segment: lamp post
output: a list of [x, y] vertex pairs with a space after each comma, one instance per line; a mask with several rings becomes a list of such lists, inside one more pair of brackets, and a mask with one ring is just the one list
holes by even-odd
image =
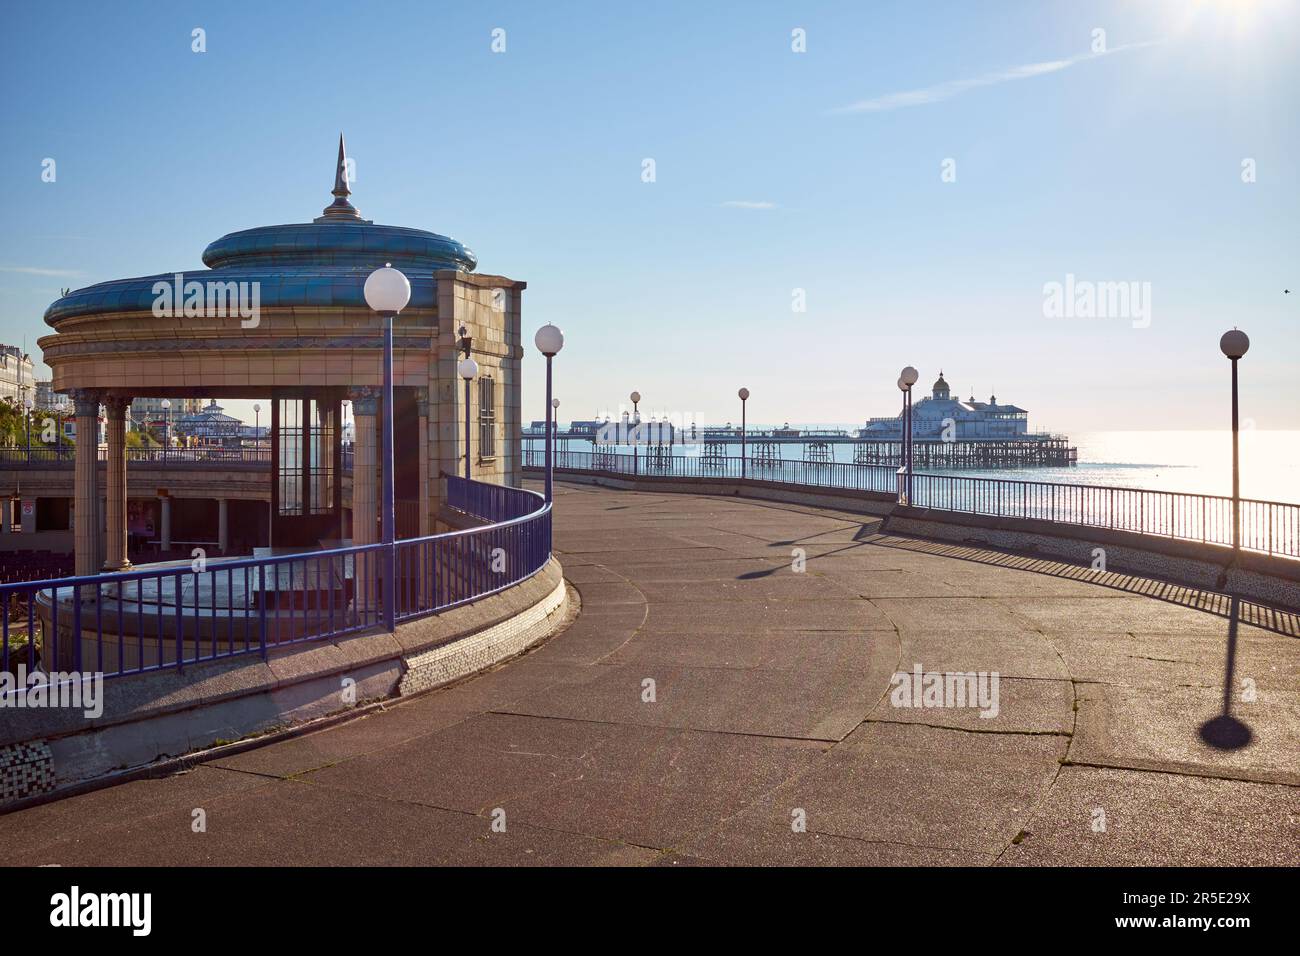
[[741, 479], [746, 478], [746, 404], [751, 392], [745, 387], [741, 387], [738, 392], [738, 396], [742, 403], [741, 449]]
[[1250, 344], [1247, 334], [1235, 328], [1222, 335], [1220, 342], [1221, 351], [1231, 362], [1231, 412], [1232, 434], [1232, 490], [1233, 544], [1234, 552], [1239, 552], [1241, 533], [1239, 483], [1239, 430], [1238, 407], [1238, 360], [1246, 354]]
[[165, 460], [168, 456], [168, 450], [171, 442], [170, 419], [170, 411], [171, 403], [169, 399], [164, 398], [160, 404], [164, 412], [164, 426], [163, 457]]
[[633, 423], [632, 433], [630, 438], [634, 451], [634, 476], [638, 474], [638, 469], [639, 447], [637, 443], [639, 436], [638, 426], [640, 422], [639, 409], [639, 402], [641, 398], [639, 391], [632, 391], [629, 397], [633, 403], [634, 407], [632, 419]]
[[553, 450], [552, 420], [555, 409], [552, 397], [552, 360], [560, 351], [564, 344], [563, 332], [552, 324], [547, 324], [538, 330], [535, 336], [535, 345], [546, 358], [546, 414], [544, 444], [545, 448], [545, 474], [544, 485], [546, 502], [551, 502], [553, 494]]
[[260, 403], [255, 403], [253, 407], [255, 414], [254, 448], [255, 454], [255, 460], [260, 457], [260, 446], [261, 442], [260, 429]]
[[381, 535], [384, 546], [384, 580], [383, 587], [384, 627], [391, 632], [395, 630], [396, 559], [395, 541], [394, 410], [393, 325], [395, 317], [410, 302], [410, 284], [406, 276], [386, 263], [384, 267], [374, 271], [366, 278], [363, 291], [367, 305], [383, 318], [383, 415], [381, 455], [382, 493]]
[[24, 393], [24, 401], [26, 425], [26, 457], [29, 464], [31, 459], [31, 421], [34, 404], [32, 396], [28, 393]]
[[554, 425], [555, 439], [554, 458], [553, 465], [558, 468], [558, 455], [559, 451], [558, 444], [558, 409], [560, 406], [560, 400], [557, 398], [553, 398], [550, 403], [551, 407], [554, 411]]
[[898, 381], [904, 397], [904, 437], [903, 446], [905, 462], [904, 483], [906, 502], [910, 506], [912, 502], [913, 440], [912, 417], [912, 388], [920, 376], [918, 371], [910, 365], [903, 368]]
[[457, 370], [464, 383], [465, 431], [464, 476], [467, 481], [471, 478], [471, 383], [476, 377], [479, 371], [477, 362], [471, 357], [466, 357], [458, 363]]

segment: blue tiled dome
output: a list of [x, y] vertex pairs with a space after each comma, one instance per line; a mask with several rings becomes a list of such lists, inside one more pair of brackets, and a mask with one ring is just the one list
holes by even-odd
[[447, 269], [472, 272], [477, 263], [474, 254], [455, 239], [408, 227], [377, 225], [372, 223], [336, 221], [259, 227], [229, 234], [211, 243], [203, 253], [203, 263], [214, 270], [235, 266], [293, 266], [316, 265], [354, 267], [370, 271], [387, 262], [404, 271], [433, 271]]

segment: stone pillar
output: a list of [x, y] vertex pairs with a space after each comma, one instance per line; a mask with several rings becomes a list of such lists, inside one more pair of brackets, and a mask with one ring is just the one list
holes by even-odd
[[417, 389], [416, 395], [417, 401], [419, 482], [418, 498], [419, 518], [419, 533], [421, 537], [433, 534], [433, 501], [435, 496], [430, 493], [429, 440], [429, 397], [427, 388], [422, 387]]
[[163, 551], [168, 551], [172, 548], [171, 535], [171, 501], [170, 496], [160, 494], [160, 516], [159, 525], [160, 547]]
[[99, 571], [98, 554], [99, 529], [97, 475], [99, 394], [92, 390], [78, 390], [71, 393], [75, 404], [76, 438], [75, 446], [74, 487], [75, 528], [74, 532], [75, 572], [78, 576], [95, 574]]
[[370, 544], [378, 541], [377, 467], [378, 459], [378, 414], [379, 398], [378, 389], [367, 387], [353, 390], [349, 395], [353, 408], [354, 432], [354, 453], [352, 507], [352, 540], [354, 545]]
[[107, 414], [106, 541], [106, 557], [103, 569], [109, 572], [125, 570], [130, 567], [127, 552], [126, 502], [127, 498], [125, 425], [129, 398], [120, 396], [111, 396], [105, 399]]
[[[349, 395], [353, 408], [354, 434], [354, 452], [352, 498], [352, 541], [354, 545], [372, 544], [378, 542], [377, 473], [379, 437], [378, 426], [379, 389], [366, 387], [352, 390]], [[378, 597], [375, 585], [376, 577], [382, 573], [381, 554], [377, 551], [355, 557], [353, 573], [355, 606], [358, 612], [367, 609], [372, 613], [378, 611]]]
[[218, 515], [218, 548], [224, 554], [229, 550], [229, 540], [228, 499], [222, 498], [217, 500], [219, 508]]
[[12, 499], [6, 497], [0, 500], [0, 533], [9, 534], [12, 529], [12, 514], [13, 504]]
[[37, 502], [35, 498], [23, 498], [20, 503], [21, 511], [21, 527], [24, 534], [33, 534], [37, 532], [36, 519]]

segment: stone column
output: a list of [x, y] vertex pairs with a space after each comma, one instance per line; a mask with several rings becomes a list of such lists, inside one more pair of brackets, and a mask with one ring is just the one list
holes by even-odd
[[13, 504], [12, 499], [6, 497], [0, 500], [0, 533], [9, 534], [12, 529], [12, 512]]
[[104, 400], [107, 412], [106, 541], [106, 557], [103, 569], [109, 572], [125, 570], [130, 567], [127, 551], [126, 503], [127, 499], [125, 425], [129, 398], [118, 396], [110, 396]]
[[430, 493], [429, 443], [429, 397], [427, 388], [421, 387], [416, 390], [417, 405], [419, 484], [418, 497], [419, 519], [419, 533], [421, 537], [433, 534], [433, 497]]
[[[352, 545], [374, 544], [379, 540], [377, 525], [378, 510], [377, 506], [378, 422], [379, 388], [364, 387], [351, 390], [349, 394], [353, 409], [354, 433], [354, 452], [352, 498]], [[372, 614], [378, 610], [378, 597], [375, 586], [376, 577], [382, 573], [381, 554], [377, 551], [355, 557], [353, 572], [355, 609], [368, 609]]]
[[159, 496], [160, 506], [159, 534], [160, 540], [160, 548], [164, 551], [168, 551], [172, 548], [171, 535], [171, 500], [170, 496], [163, 495]]
[[224, 554], [229, 550], [229, 540], [228, 499], [222, 498], [218, 500], [219, 511], [218, 514], [218, 548]]
[[377, 517], [378, 410], [379, 402], [378, 389], [366, 387], [353, 390], [348, 394], [353, 406], [354, 432], [354, 456], [352, 502], [352, 540], [354, 545], [370, 544], [378, 541]]
[[75, 446], [74, 487], [75, 527], [74, 534], [75, 560], [75, 574], [80, 576], [98, 573], [98, 502], [97, 475], [99, 394], [92, 390], [76, 390], [71, 394], [75, 404], [76, 438]]

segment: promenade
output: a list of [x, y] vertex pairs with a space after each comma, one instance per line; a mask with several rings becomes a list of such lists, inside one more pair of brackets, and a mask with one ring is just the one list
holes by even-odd
[[[318, 732], [220, 758], [167, 778], [136, 781], [0, 817], [0, 862], [7, 864], [279, 865], [496, 864], [1295, 865], [1300, 827], [1300, 617], [1247, 604], [1238, 605], [1233, 713], [1251, 729], [1250, 746], [1227, 752], [1203, 744], [1197, 729], [1220, 712], [1232, 606], [1227, 597], [1048, 561], [879, 533], [879, 520], [819, 508], [719, 497], [618, 491], [558, 482], [554, 547], [582, 604], [574, 623], [532, 652], [468, 681]], [[895, 707], [891, 676], [922, 670], [999, 674], [996, 717], [970, 706]]]

